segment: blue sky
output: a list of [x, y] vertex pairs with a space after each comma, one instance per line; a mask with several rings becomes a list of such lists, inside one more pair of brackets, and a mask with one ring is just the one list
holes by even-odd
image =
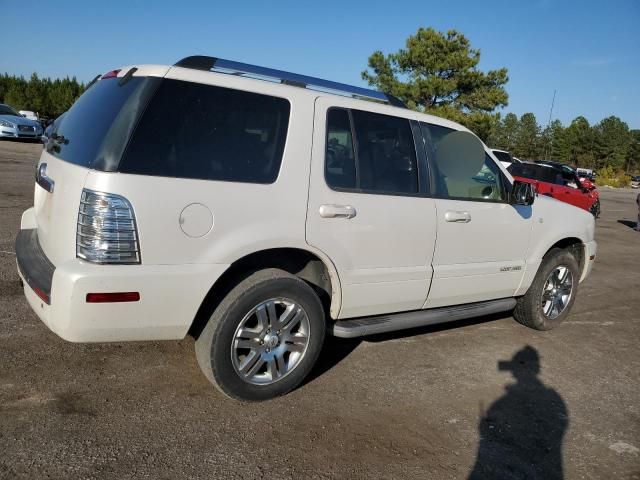
[[554, 117], [566, 124], [580, 114], [594, 123], [610, 115], [617, 115], [634, 128], [640, 128], [640, 0], [564, 1], [542, 0], [511, 1], [505, 0], [462, 1], [339, 1], [307, 2], [303, 0], [270, 2], [162, 1], [114, 0], [99, 2], [76, 1], [36, 2], [28, 6], [16, 0], [0, 0], [0, 38], [4, 40], [0, 61], [0, 72], [27, 75], [34, 71], [46, 76], [74, 75], [85, 81], [100, 73], [122, 65], [141, 63], [172, 64], [180, 58], [193, 54], [205, 54], [278, 68], [364, 86], [360, 73], [366, 66], [368, 56], [376, 49], [388, 53], [404, 46], [405, 39], [421, 26], [445, 30], [453, 28], [463, 32], [482, 53], [480, 67], [484, 70], [506, 66], [509, 71], [509, 105], [504, 111], [517, 113], [534, 112], [540, 124], [546, 124], [553, 91], [557, 89]]

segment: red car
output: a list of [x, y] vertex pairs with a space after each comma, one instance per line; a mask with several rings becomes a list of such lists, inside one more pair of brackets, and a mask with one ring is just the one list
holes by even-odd
[[509, 166], [508, 170], [516, 180], [533, 184], [539, 194], [549, 196], [591, 212], [596, 217], [600, 214], [599, 194], [594, 183], [586, 179], [581, 182], [574, 170], [566, 165], [556, 164], [523, 162], [517, 164], [515, 163]]

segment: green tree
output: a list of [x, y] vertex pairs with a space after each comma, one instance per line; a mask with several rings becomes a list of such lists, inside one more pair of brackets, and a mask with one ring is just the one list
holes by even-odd
[[640, 174], [640, 130], [630, 130], [630, 144], [627, 153], [627, 159], [626, 172], [629, 173], [636, 174], [634, 175]]
[[556, 119], [551, 122], [542, 132], [541, 137], [542, 159], [559, 161], [563, 162], [567, 162], [569, 156], [568, 151], [569, 147], [566, 141], [566, 136], [565, 129], [560, 121]]
[[84, 85], [75, 78], [68, 78], [52, 80], [48, 78], [40, 78], [35, 72], [28, 81], [22, 77], [12, 76], [6, 73], [0, 76], [0, 102], [6, 103], [19, 110], [27, 109], [38, 112], [41, 117], [56, 117], [68, 110], [85, 89]]
[[498, 120], [498, 116], [490, 113], [498, 107], [507, 106], [508, 95], [504, 87], [508, 80], [506, 68], [482, 72], [477, 67], [480, 60], [480, 50], [472, 48], [470, 42], [463, 34], [453, 30], [443, 33], [430, 28], [420, 28], [415, 35], [410, 35], [406, 42], [406, 47], [386, 56], [380, 51], [375, 52], [368, 58], [368, 66], [371, 70], [362, 71], [362, 77], [371, 85], [386, 93], [392, 94], [405, 102], [409, 108], [453, 119], [481, 131], [475, 131], [482, 137], [487, 138]]
[[575, 118], [567, 128], [565, 132], [566, 152], [564, 160], [572, 165], [588, 168], [596, 168], [594, 145], [595, 135], [594, 129], [589, 124], [588, 120], [583, 115]]
[[540, 128], [534, 114], [529, 112], [522, 115], [519, 120], [519, 127], [515, 139], [515, 146], [512, 152], [519, 158], [530, 160], [538, 159], [541, 155], [540, 140]]
[[514, 151], [516, 138], [518, 133], [519, 125], [519, 119], [514, 113], [507, 113], [505, 116], [497, 121], [492, 130], [487, 142], [491, 147], [506, 150], [512, 152]]
[[610, 166], [616, 170], [620, 170], [624, 168], [627, 155], [631, 142], [631, 136], [627, 124], [615, 116], [611, 116], [604, 119], [595, 126], [595, 149], [597, 156], [597, 167]]

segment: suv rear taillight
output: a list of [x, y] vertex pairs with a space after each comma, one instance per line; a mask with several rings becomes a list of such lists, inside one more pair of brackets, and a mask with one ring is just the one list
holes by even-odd
[[139, 264], [141, 259], [139, 241], [135, 216], [130, 202], [122, 196], [106, 193], [83, 189], [81, 196], [77, 225], [76, 248], [77, 257], [90, 262], [105, 264]]

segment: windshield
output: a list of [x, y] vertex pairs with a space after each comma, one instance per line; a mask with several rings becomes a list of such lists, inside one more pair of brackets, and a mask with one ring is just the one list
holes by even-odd
[[10, 107], [8, 105], [0, 104], [0, 115], [4, 115], [15, 116], [21, 117], [21, 115]]

